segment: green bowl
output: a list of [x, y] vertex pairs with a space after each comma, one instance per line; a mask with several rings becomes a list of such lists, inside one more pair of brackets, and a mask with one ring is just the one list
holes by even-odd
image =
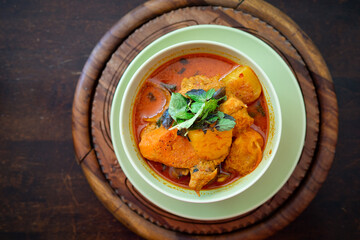
[[[199, 40], [194, 40], [178, 43], [170, 46], [158, 52], [146, 60], [137, 70], [130, 79], [121, 79], [120, 85], [126, 82], [125, 90], [121, 102], [119, 121], [121, 141], [127, 157], [131, 165], [146, 183], [159, 192], [170, 197], [184, 202], [201, 203], [207, 203], [221, 201], [232, 197], [241, 193], [250, 187], [266, 172], [274, 158], [278, 148], [281, 136], [282, 124], [281, 110], [278, 98], [270, 80], [263, 70], [249, 57], [238, 49], [225, 44], [213, 41]], [[133, 119], [133, 108], [136, 97], [143, 83], [153, 71], [166, 62], [174, 58], [193, 53], [209, 53], [218, 55], [229, 59], [239, 64], [250, 66], [259, 78], [268, 107], [269, 111], [269, 134], [263, 154], [263, 159], [254, 171], [247, 175], [225, 186], [209, 190], [201, 190], [199, 197], [194, 190], [183, 188], [167, 181], [157, 174], [146, 162], [141, 155], [135, 141], [132, 125]], [[126, 174], [127, 165], [123, 166], [120, 161], [120, 164]], [[141, 189], [137, 189], [142, 193]]]

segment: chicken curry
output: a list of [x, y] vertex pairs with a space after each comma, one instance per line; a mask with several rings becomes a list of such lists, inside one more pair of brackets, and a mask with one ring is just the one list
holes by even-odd
[[192, 189], [199, 194], [200, 190], [220, 187], [230, 183], [252, 172], [262, 159], [262, 154], [267, 137], [268, 127], [268, 112], [261, 85], [255, 73], [250, 67], [237, 64], [225, 58], [215, 55], [203, 53], [186, 55], [169, 61], [156, 69], [144, 83], [137, 96], [133, 112], [133, 129], [140, 152], [149, 165], [163, 178], [179, 186]]

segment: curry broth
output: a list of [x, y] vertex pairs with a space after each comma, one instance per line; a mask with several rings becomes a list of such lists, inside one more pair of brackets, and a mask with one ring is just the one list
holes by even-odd
[[[154, 71], [144, 83], [136, 98], [133, 115], [134, 119], [133, 126], [136, 142], [139, 143], [141, 131], [148, 123], [145, 119], [154, 117], [160, 114], [164, 109], [166, 105], [166, 93], [162, 93], [157, 86], [162, 83], [167, 84], [176, 85], [176, 92], [180, 89], [181, 81], [186, 78], [197, 75], [204, 75], [208, 77], [223, 76], [227, 74], [239, 65], [228, 59], [212, 54], [200, 53], [202, 54], [192, 54], [173, 59], [167, 62]], [[250, 116], [254, 118], [254, 123], [251, 127], [255, 130], [260, 133], [266, 143], [269, 120], [267, 106], [262, 92], [261, 95], [255, 102], [248, 104], [248, 112]], [[145, 160], [151, 168], [166, 180], [175, 184], [181, 187], [189, 188], [190, 175], [185, 176], [175, 177], [171, 174], [173, 168], [157, 162]], [[225, 172], [222, 168], [220, 164], [218, 176], [226, 176], [225, 180], [220, 182], [215, 179], [210, 182], [201, 189], [212, 189], [226, 185], [236, 180], [241, 177], [236, 171], [232, 172]]]

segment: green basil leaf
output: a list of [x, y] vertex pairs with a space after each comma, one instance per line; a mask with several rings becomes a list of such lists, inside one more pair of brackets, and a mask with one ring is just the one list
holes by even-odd
[[207, 100], [211, 99], [216, 91], [214, 88], [211, 89], [206, 92], [206, 100]]
[[219, 118], [217, 115], [213, 114], [209, 115], [208, 116], [205, 120], [206, 122], [211, 124], [216, 122]]
[[178, 112], [176, 115], [177, 119], [181, 119], [186, 120], [191, 119], [194, 115], [194, 114], [187, 112]]
[[205, 103], [205, 110], [209, 112], [211, 112], [215, 111], [218, 106], [217, 101], [218, 103], [218, 101], [214, 99], [211, 99]]
[[236, 125], [235, 121], [229, 119], [223, 118], [224, 119], [220, 119], [215, 126], [215, 128], [219, 131], [227, 131], [232, 129], [233, 127], [234, 129], [235, 123]]
[[187, 101], [185, 97], [179, 93], [172, 93], [171, 99], [169, 105], [169, 113], [171, 117], [175, 120], [176, 120], [182, 116], [186, 115], [187, 109], [188, 111], [188, 106]]
[[187, 129], [190, 128], [197, 119], [202, 113], [205, 105], [205, 104], [204, 102], [202, 106], [199, 110], [192, 118], [181, 123], [169, 129], [170, 130], [175, 129], [173, 128], [177, 128], [179, 130], [183, 129]]
[[202, 106], [203, 104], [204, 103], [197, 102], [193, 102], [190, 107], [191, 111], [192, 112], [196, 114]]
[[224, 118], [225, 114], [223, 112], [219, 111], [218, 110], [217, 114], [220, 119]]
[[204, 120], [208, 115], [209, 114], [215, 111], [218, 105], [217, 104], [217, 100], [213, 99], [208, 100], [210, 101], [205, 102], [205, 106], [203, 112], [201, 120]]
[[[189, 130], [202, 129], [205, 134], [207, 130], [215, 128], [219, 131], [226, 131], [232, 129], [236, 123], [233, 117], [217, 110], [222, 101], [226, 99], [226, 96], [221, 96], [225, 94], [224, 90], [217, 92], [213, 88], [206, 92], [202, 89], [193, 89], [185, 93], [189, 98], [185, 97], [179, 93], [173, 93], [169, 105], [169, 115], [176, 121], [169, 130], [178, 129], [178, 133], [182, 136], [186, 136]], [[217, 98], [213, 97], [217, 94]]]
[[184, 95], [187, 95], [189, 97], [193, 100], [197, 102], [202, 102], [202, 103], [206, 101], [206, 91], [205, 91], [202, 89], [193, 89], [189, 91]]
[[174, 126], [186, 121], [187, 120], [182, 119], [178, 119], [176, 122], [176, 124]]

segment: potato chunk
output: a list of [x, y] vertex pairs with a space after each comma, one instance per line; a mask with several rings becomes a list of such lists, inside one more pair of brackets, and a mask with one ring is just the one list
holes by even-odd
[[193, 89], [202, 89], [206, 91], [210, 90], [212, 88], [216, 89], [216, 90], [223, 86], [223, 83], [219, 81], [219, 77], [217, 76], [210, 78], [206, 76], [202, 75], [197, 75], [192, 77], [183, 79], [181, 84], [181, 88], [179, 92], [183, 95], [187, 92]]
[[195, 130], [189, 131], [188, 135], [191, 144], [196, 153], [200, 159], [205, 160], [211, 160], [221, 158], [225, 159], [229, 152], [232, 141], [232, 129], [228, 131], [217, 131], [215, 128], [214, 131], [208, 130], [205, 135], [202, 130], [198, 129], [200, 130]]
[[157, 128], [152, 127], [152, 129], [144, 129], [141, 136], [141, 140], [139, 144], [139, 148], [141, 153], [143, 157], [149, 160], [162, 163], [168, 166], [179, 168], [190, 168], [197, 164], [200, 160], [192, 146], [189, 141], [185, 138], [177, 135], [177, 130], [175, 129], [171, 131], [168, 130], [163, 127]]
[[237, 136], [243, 131], [253, 124], [254, 120], [254, 119], [250, 117], [247, 111], [247, 106], [239, 99], [235, 97], [229, 97], [229, 99], [223, 103], [220, 107], [220, 111], [221, 111], [235, 118], [236, 122], [236, 124], [233, 130], [233, 136]]
[[262, 90], [261, 85], [256, 75], [250, 67], [246, 66], [240, 66], [236, 68], [222, 79], [226, 86], [226, 95], [229, 97], [234, 96], [238, 98], [247, 104], [252, 102], [256, 100], [260, 95]]
[[225, 162], [225, 170], [234, 170], [238, 172], [242, 176], [246, 175], [255, 169], [256, 166], [258, 165], [262, 158], [262, 154], [263, 138], [259, 133], [249, 127], [248, 130], [242, 133], [237, 137], [233, 143], [228, 156]]

